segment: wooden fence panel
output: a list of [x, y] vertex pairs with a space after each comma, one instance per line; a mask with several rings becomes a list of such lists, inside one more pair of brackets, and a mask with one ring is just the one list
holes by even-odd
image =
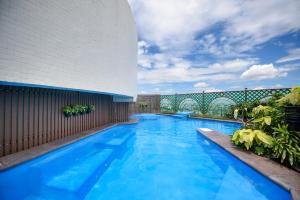
[[[5, 121], [5, 93], [4, 88], [0, 86], [0, 133], [4, 133], [5, 131], [5, 125], [4, 127]], [[0, 156], [3, 156], [4, 154], [4, 135], [2, 134], [0, 134]]]
[[[92, 94], [80, 92], [56, 90], [52, 89], [34, 88], [27, 87], [9, 86], [0, 85], [0, 157], [59, 139], [83, 131], [110, 123], [124, 121], [128, 121], [128, 103], [114, 103], [112, 96], [100, 94]], [[75, 105], [78, 104], [90, 104], [95, 106], [95, 111], [92, 113], [69, 117], [65, 117], [63, 113], [63, 107], [67, 105]]]

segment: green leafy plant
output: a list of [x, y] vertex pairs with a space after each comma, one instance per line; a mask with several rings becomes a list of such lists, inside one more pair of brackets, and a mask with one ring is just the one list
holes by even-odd
[[279, 159], [281, 163], [286, 163], [287, 165], [294, 166], [300, 166], [300, 133], [294, 132], [289, 132], [287, 128], [287, 125], [278, 125], [278, 127], [274, 128], [273, 137], [274, 137], [273, 144], [273, 155], [275, 159]]
[[278, 124], [282, 124], [284, 120], [284, 118], [283, 120], [284, 114], [282, 110], [277, 108], [278, 107], [264, 106], [260, 105], [252, 109], [252, 119], [248, 122], [248, 126], [252, 127], [254, 129], [259, 129], [264, 131], [268, 133], [272, 133], [273, 129], [271, 128], [278, 125]]
[[95, 106], [93, 105], [87, 105], [87, 107], [86, 105], [84, 109], [86, 110], [86, 113], [90, 113], [94, 111], [95, 110]]
[[233, 107], [233, 116], [236, 120], [240, 118], [245, 124], [251, 117], [252, 117], [251, 112], [253, 108], [259, 105], [259, 101], [256, 101], [252, 103], [245, 103], [239, 104]]
[[71, 106], [66, 106], [63, 108], [63, 112], [66, 117], [68, 117], [72, 116], [73, 112], [73, 110]]
[[281, 98], [277, 101], [280, 106], [288, 105], [299, 106], [300, 104], [300, 86], [296, 87], [295, 87], [291, 89], [291, 93], [288, 94]]
[[[250, 111], [248, 106], [244, 105], [236, 108], [234, 111], [234, 118], [242, 117], [244, 122], [244, 127], [241, 129], [235, 132], [231, 139], [234, 144], [256, 153], [256, 154], [265, 156], [275, 160], [285, 165], [296, 169], [300, 169], [300, 132], [293, 131], [289, 131], [288, 126], [285, 119], [286, 115], [285, 110], [287, 106], [300, 106], [300, 87], [296, 87], [291, 90], [291, 92], [283, 97], [281, 94], [275, 94], [262, 105], [254, 106]], [[295, 112], [291, 112], [292, 117], [297, 114]]]
[[238, 145], [244, 147], [248, 150], [252, 147], [255, 146], [259, 146], [266, 147], [268, 148], [272, 146], [273, 142], [273, 138], [262, 131], [260, 130], [244, 129], [240, 129], [234, 133], [231, 139], [235, 145]]
[[73, 115], [74, 116], [81, 114], [89, 113], [94, 111], [95, 110], [95, 106], [93, 105], [68, 105], [63, 108], [63, 112], [66, 117], [69, 117]]

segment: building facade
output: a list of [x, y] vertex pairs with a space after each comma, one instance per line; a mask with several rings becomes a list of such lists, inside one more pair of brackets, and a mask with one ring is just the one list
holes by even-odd
[[[94, 1], [96, 0], [73, 1], [69, 0], [49, 1], [28, 0], [22, 1], [0, 0], [0, 156], [6, 155], [61, 138], [75, 133], [111, 123], [128, 120], [128, 104], [136, 97], [137, 63], [137, 33], [132, 13], [126, 0]], [[77, 116], [65, 117], [63, 110], [67, 105], [93, 105], [95, 108], [94, 112]]]

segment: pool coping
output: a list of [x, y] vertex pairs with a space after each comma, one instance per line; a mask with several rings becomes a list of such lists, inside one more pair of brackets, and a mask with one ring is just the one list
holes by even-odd
[[[221, 119], [208, 118], [202, 117], [193, 117], [189, 116], [188, 118], [193, 119], [197, 119], [202, 120], [200, 119], [207, 120], [211, 120], [216, 121], [227, 122], [236, 123], [243, 124], [243, 122], [237, 120]], [[154, 114], [161, 115], [170, 116], [174, 116], [174, 114], [168, 114], [160, 113], [156, 113]]]
[[223, 119], [216, 119], [212, 118], [198, 117], [190, 117], [188, 118], [197, 119], [211, 120], [218, 121], [227, 122], [236, 123], [243, 124], [243, 122], [237, 120]]
[[300, 200], [300, 174], [276, 162], [264, 157], [259, 156], [249, 151], [244, 150], [232, 144], [229, 136], [214, 130], [207, 130], [200, 128], [196, 131], [208, 139], [246, 164], [253, 168], [257, 171], [270, 179], [274, 182], [278, 184], [290, 192], [293, 200]]
[[43, 144], [35, 147], [12, 154], [10, 154], [6, 156], [0, 157], [0, 172], [18, 165], [48, 153], [83, 139], [91, 136], [98, 133], [99, 131], [103, 131], [119, 125], [126, 125], [138, 123], [139, 119], [131, 119], [130, 121], [124, 122], [112, 123], [104, 125], [105, 126], [98, 127], [77, 133], [73, 135], [65, 137], [66, 138], [59, 139], [52, 142]]

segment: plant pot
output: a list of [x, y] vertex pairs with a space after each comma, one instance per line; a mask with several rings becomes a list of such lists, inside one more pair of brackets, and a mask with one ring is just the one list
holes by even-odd
[[300, 106], [285, 106], [285, 121], [287, 125], [288, 123], [288, 129], [291, 131], [300, 131]]

